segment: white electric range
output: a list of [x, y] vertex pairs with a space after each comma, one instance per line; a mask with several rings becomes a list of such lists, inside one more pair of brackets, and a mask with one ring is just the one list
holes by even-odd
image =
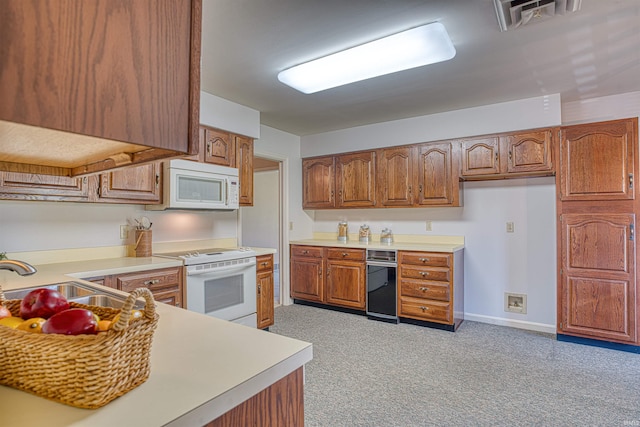
[[250, 248], [240, 247], [238, 248], [217, 248], [161, 253], [153, 255], [183, 260], [186, 270], [186, 289], [187, 309], [237, 323], [257, 328], [256, 301], [256, 252]]

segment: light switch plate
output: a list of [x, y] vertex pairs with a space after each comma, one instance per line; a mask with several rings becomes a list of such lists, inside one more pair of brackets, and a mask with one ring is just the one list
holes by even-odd
[[506, 229], [507, 233], [514, 233], [514, 222], [507, 222], [506, 225]]

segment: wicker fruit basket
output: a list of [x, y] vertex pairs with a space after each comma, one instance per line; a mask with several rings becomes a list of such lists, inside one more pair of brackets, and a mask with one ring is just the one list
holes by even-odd
[[[150, 372], [149, 358], [153, 335], [158, 321], [154, 299], [150, 291], [145, 288], [137, 288], [128, 296], [121, 310], [96, 306], [91, 306], [70, 302], [71, 307], [90, 309], [103, 320], [111, 320], [122, 311], [120, 318], [108, 331], [93, 335], [69, 335], [33, 333], [0, 326], [0, 384], [15, 388], [68, 405], [81, 408], [99, 408], [143, 383], [148, 379]], [[146, 304], [142, 316], [129, 324], [132, 308], [137, 297], [144, 297]], [[0, 305], [6, 306], [14, 316], [19, 316], [20, 300], [6, 300], [0, 287]]]

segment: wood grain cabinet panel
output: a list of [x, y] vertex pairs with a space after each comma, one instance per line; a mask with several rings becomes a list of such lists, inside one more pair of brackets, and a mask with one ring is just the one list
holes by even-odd
[[561, 220], [561, 263], [560, 328], [562, 332], [617, 341], [634, 343], [637, 339], [636, 324], [635, 244], [633, 233], [635, 222], [635, 214], [563, 214]]
[[378, 193], [378, 205], [382, 207], [411, 207], [414, 203], [414, 198], [413, 194], [415, 177], [414, 168], [415, 158], [414, 147], [404, 147], [379, 149], [376, 154], [376, 186]]
[[447, 143], [431, 143], [427, 144], [423, 144], [417, 147], [418, 167], [418, 190], [416, 204], [422, 206], [435, 205], [440, 206], [453, 205], [457, 205], [459, 187], [457, 173], [454, 178], [451, 144]]
[[326, 303], [349, 308], [364, 309], [366, 304], [365, 300], [366, 296], [365, 284], [366, 284], [365, 250], [361, 249], [351, 249], [329, 248], [326, 252]]
[[[100, 150], [90, 148], [93, 141], [65, 141], [57, 145], [69, 148], [69, 154], [58, 170], [29, 164], [30, 171], [61, 175], [103, 171], [119, 165], [109, 157], [123, 152], [122, 142], [137, 144], [126, 148], [136, 153], [128, 159], [135, 163], [165, 158], [184, 153], [195, 153], [198, 141], [200, 78], [201, 0], [179, 0], [123, 1], [99, 0], [84, 2], [3, 0], [0, 12], [0, 39], [3, 45], [3, 57], [12, 59], [3, 62], [0, 77], [0, 121], [4, 121], [104, 139]], [[69, 166], [71, 157], [79, 163]], [[37, 142], [43, 148], [50, 142]]]
[[369, 151], [337, 156], [335, 161], [336, 169], [336, 188], [338, 196], [336, 200], [336, 207], [371, 207], [375, 205], [375, 151]]
[[104, 202], [115, 202], [124, 203], [124, 202], [149, 204], [160, 203], [162, 195], [161, 174], [162, 168], [159, 162], [144, 165], [131, 167], [102, 174], [100, 177], [100, 184], [99, 201]]
[[140, 287], [146, 287], [152, 292], [155, 300], [159, 302], [167, 303], [179, 307], [183, 307], [183, 267], [172, 267], [163, 269], [149, 270], [131, 273], [120, 274], [113, 276], [111, 283], [115, 284], [116, 288], [126, 292], [130, 292]]
[[273, 262], [273, 255], [269, 254], [256, 257], [257, 269], [257, 328], [262, 329], [266, 328], [274, 324], [274, 285]]
[[636, 166], [637, 126], [631, 120], [607, 122], [602, 124], [589, 124], [562, 128], [560, 142], [561, 169], [559, 186], [560, 190], [560, 196], [563, 201], [580, 200], [629, 200], [635, 198], [634, 185], [634, 173]]
[[507, 154], [507, 159], [505, 172], [509, 174], [548, 171], [553, 171], [552, 156], [552, 141], [553, 133], [552, 129], [545, 129], [543, 130], [512, 134], [500, 137], [501, 143]]
[[11, 172], [0, 172], [0, 198], [12, 200], [39, 200], [68, 201], [88, 201], [90, 197], [90, 192], [91, 184], [98, 179], [94, 176], [90, 176], [79, 178], [62, 176], [58, 176]]
[[291, 297], [306, 300], [320, 302], [324, 302], [324, 281], [323, 268], [324, 264], [323, 257], [324, 252], [323, 248], [303, 246], [297, 246], [291, 245], [290, 270], [290, 289]]
[[204, 162], [230, 167], [235, 167], [236, 161], [235, 162], [236, 150], [234, 143], [235, 142], [230, 133], [216, 129], [201, 126], [202, 131], [204, 155]]
[[461, 147], [461, 175], [464, 177], [480, 175], [491, 175], [500, 173], [499, 152], [499, 137], [486, 137], [488, 138], [468, 139], [460, 141]]
[[234, 135], [233, 138], [236, 149], [236, 166], [239, 171], [239, 179], [240, 183], [239, 196], [239, 204], [242, 206], [253, 206], [253, 195], [254, 187], [253, 183], [254, 177], [253, 163], [254, 149], [254, 144], [253, 139], [245, 136]]
[[307, 209], [324, 208], [331, 208], [335, 207], [335, 160], [333, 156], [303, 159], [302, 165], [303, 173], [303, 208]]

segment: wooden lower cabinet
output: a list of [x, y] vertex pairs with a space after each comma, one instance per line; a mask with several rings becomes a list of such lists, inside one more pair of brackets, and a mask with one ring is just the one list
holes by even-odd
[[290, 374], [214, 420], [208, 423], [203, 427], [259, 426], [299, 427], [304, 425], [304, 374], [302, 366]]
[[273, 262], [273, 255], [269, 254], [256, 257], [257, 267], [257, 279], [256, 283], [257, 303], [257, 328], [262, 329], [266, 328], [274, 324], [274, 285]]
[[183, 308], [184, 304], [183, 267], [170, 267], [170, 268], [147, 270], [131, 273], [127, 273], [95, 277], [83, 278], [85, 280], [102, 285], [111, 287], [126, 292], [130, 292], [140, 287], [147, 287], [153, 294], [155, 301], [164, 303]]
[[329, 248], [299, 245], [291, 245], [291, 273], [290, 278], [292, 298], [361, 310], [365, 308], [366, 283], [365, 268], [365, 253], [364, 249]]
[[568, 213], [561, 216], [561, 233], [560, 238], [561, 268], [558, 304], [559, 308], [558, 331], [562, 333], [623, 343], [637, 343], [638, 339], [636, 326], [637, 306], [637, 292], [635, 278], [635, 243], [633, 233], [635, 222], [635, 214], [572, 214]]
[[328, 304], [350, 308], [364, 310], [366, 305], [366, 281], [365, 250], [361, 249], [352, 249], [326, 248], [326, 293], [325, 302]]
[[464, 287], [463, 272], [463, 250], [452, 253], [416, 252], [411, 251], [399, 251], [398, 262], [399, 267], [398, 300], [398, 317], [442, 324], [445, 329], [454, 330], [461, 324], [464, 318], [464, 304], [463, 291]]

